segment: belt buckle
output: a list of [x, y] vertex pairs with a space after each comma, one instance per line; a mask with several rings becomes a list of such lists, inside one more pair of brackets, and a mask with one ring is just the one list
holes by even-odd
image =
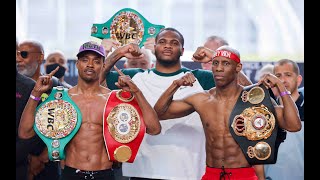
[[231, 126], [233, 129], [236, 135], [240, 136], [244, 136], [249, 140], [257, 140], [266, 139], [271, 135], [273, 130], [275, 127], [275, 118], [272, 112], [269, 111], [268, 108], [263, 105], [259, 106], [255, 106], [247, 108], [239, 115], [236, 115], [233, 120], [233, 122]]

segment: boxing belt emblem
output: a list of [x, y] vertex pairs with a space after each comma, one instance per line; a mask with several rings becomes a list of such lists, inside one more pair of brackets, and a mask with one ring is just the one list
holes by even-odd
[[159, 33], [161, 29], [166, 26], [153, 24], [147, 20], [138, 12], [133, 9], [129, 8], [125, 8], [120, 10], [116, 13], [106, 22], [102, 24], [94, 24], [91, 28], [91, 36], [100, 39], [112, 39], [120, 43], [120, 47], [121, 46], [131, 43], [135, 43], [139, 44], [140, 48], [142, 47], [147, 38], [154, 37]]
[[121, 90], [113, 90], [110, 94], [109, 98], [106, 103], [105, 108], [103, 119], [103, 134], [106, 147], [110, 161], [127, 162], [132, 163], [134, 160], [139, 149], [141, 143], [145, 134], [146, 130], [141, 110], [134, 96], [130, 92]]
[[82, 114], [77, 106], [68, 95], [68, 90], [62, 86], [54, 87], [52, 91], [46, 100], [41, 103], [36, 109], [35, 119], [35, 123], [33, 127], [38, 136], [43, 140], [46, 145], [48, 149], [48, 156], [51, 161], [57, 161], [65, 159], [65, 147], [68, 143], [74, 136], [80, 128], [82, 120]]
[[240, 146], [247, 160], [251, 165], [258, 164], [272, 164], [276, 162], [275, 149], [275, 143], [278, 127], [276, 120], [274, 107], [271, 101], [269, 93], [267, 89], [262, 84], [258, 87], [255, 83], [254, 85], [248, 86], [244, 88], [237, 101], [230, 116], [229, 123], [230, 121], [230, 130], [231, 134], [235, 140]]

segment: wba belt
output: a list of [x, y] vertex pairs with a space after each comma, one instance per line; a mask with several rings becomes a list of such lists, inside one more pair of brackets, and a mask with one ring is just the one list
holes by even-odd
[[43, 140], [46, 145], [48, 149], [48, 153], [50, 161], [57, 161], [65, 159], [65, 154], [64, 149], [67, 144], [73, 137], [79, 129], [82, 121], [82, 116], [80, 110], [68, 95], [68, 90], [62, 86], [54, 87], [52, 91], [46, 100], [41, 103], [36, 109], [34, 129], [38, 136]]
[[255, 84], [250, 86], [245, 87], [240, 95], [230, 116], [230, 130], [231, 134], [235, 140], [240, 146], [247, 160], [251, 165], [258, 164], [273, 164], [276, 162], [275, 149], [275, 144], [278, 128], [276, 121], [275, 112], [273, 104], [272, 104], [268, 90], [262, 85], [258, 86]]
[[110, 161], [127, 162], [132, 163], [135, 158], [146, 131], [146, 129], [142, 115], [141, 110], [137, 102], [134, 97], [130, 92], [119, 90], [113, 90], [110, 94], [108, 101], [106, 102], [104, 115], [103, 118], [103, 134], [106, 147]]

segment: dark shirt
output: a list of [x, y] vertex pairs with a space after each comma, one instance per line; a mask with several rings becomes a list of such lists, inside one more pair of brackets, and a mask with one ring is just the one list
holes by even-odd
[[298, 109], [301, 121], [304, 121], [304, 97], [303, 92], [299, 92], [300, 96], [299, 97], [296, 101], [295, 103]]
[[41, 143], [41, 139], [37, 136], [32, 137], [34, 138], [26, 139], [20, 139], [18, 136], [18, 129], [20, 121], [21, 116], [25, 106], [29, 98], [31, 92], [35, 84], [35, 81], [30, 78], [25, 76], [21, 74], [16, 71], [16, 180], [25, 180], [27, 177], [28, 159], [27, 161], [28, 154], [34, 150]]
[[[304, 121], [304, 97], [302, 92], [299, 92], [300, 96], [298, 98], [295, 103], [298, 109], [299, 113], [299, 114], [301, 121]], [[286, 130], [282, 129], [283, 128], [278, 127], [278, 130], [276, 144], [276, 151], [275, 155], [277, 156], [278, 149], [281, 143], [285, 141], [287, 133]], [[279, 97], [277, 100], [278, 104], [279, 102]]]
[[[28, 160], [27, 161], [28, 154], [30, 154], [38, 156], [43, 150], [46, 146], [44, 142], [40, 139], [41, 138], [37, 135], [29, 139], [20, 139], [18, 136], [18, 129], [20, 121], [21, 116], [24, 108], [29, 98], [31, 92], [35, 84], [34, 80], [21, 74], [16, 71], [16, 180], [26, 180], [27, 176]], [[59, 167], [57, 162], [49, 161], [45, 166], [44, 170], [40, 172], [37, 176], [35, 176], [34, 180], [59, 180]], [[62, 86], [61, 82], [55, 77], [53, 77], [53, 85], [54, 87], [59, 85]], [[49, 96], [51, 89], [45, 93]], [[42, 102], [40, 100], [39, 104]]]

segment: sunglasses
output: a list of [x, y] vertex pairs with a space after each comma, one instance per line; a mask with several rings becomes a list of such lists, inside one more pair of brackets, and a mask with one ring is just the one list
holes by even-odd
[[17, 54], [21, 56], [21, 57], [25, 59], [26, 58], [28, 57], [29, 53], [43, 53], [41, 52], [35, 52], [21, 51], [17, 51]]

